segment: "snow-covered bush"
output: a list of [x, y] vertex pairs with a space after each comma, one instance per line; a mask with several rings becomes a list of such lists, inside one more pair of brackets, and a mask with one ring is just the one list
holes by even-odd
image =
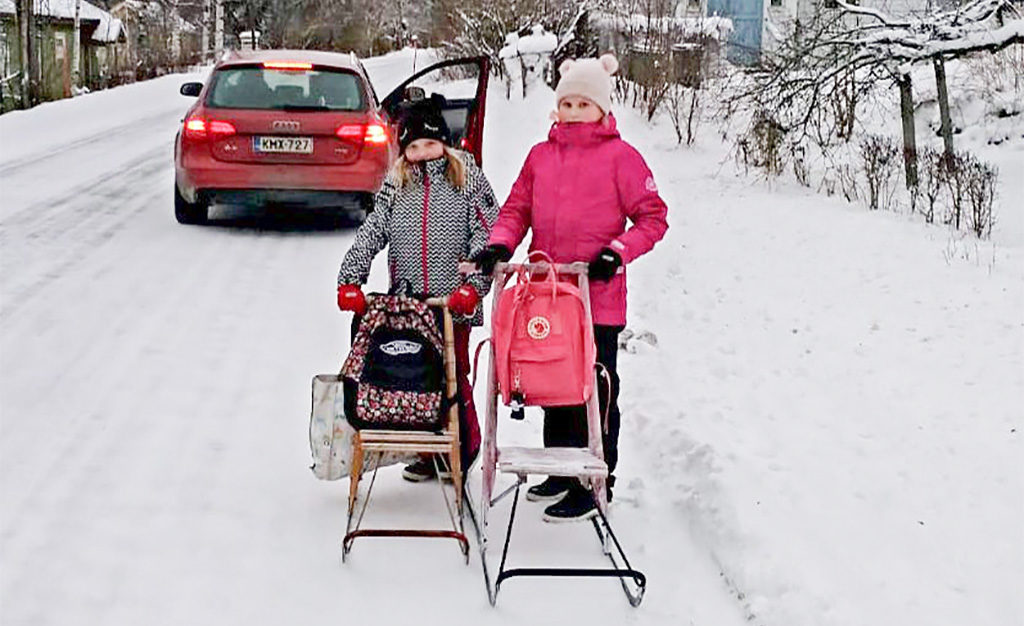
[[860, 151], [861, 165], [867, 184], [869, 208], [873, 210], [893, 208], [893, 202], [895, 197], [899, 175], [899, 150], [895, 142], [887, 136], [881, 135], [869, 135], [860, 141]]
[[547, 32], [542, 25], [537, 24], [532, 27], [529, 35], [521, 36], [515, 32], [506, 35], [505, 46], [498, 52], [502, 63], [506, 87], [506, 97], [510, 96], [512, 84], [517, 83], [521, 88], [522, 94], [525, 98], [529, 86], [545, 79], [551, 73], [551, 56], [558, 46], [558, 38], [555, 34]]
[[701, 91], [698, 87], [688, 86], [681, 83], [671, 83], [664, 101], [664, 108], [673, 126], [677, 139], [677, 143], [693, 144], [702, 119], [703, 104]]
[[919, 181], [916, 189], [917, 199], [916, 205], [927, 223], [933, 223], [935, 218], [935, 211], [937, 207], [941, 208], [940, 202], [944, 194], [945, 186], [943, 159], [942, 153], [930, 147], [924, 147], [918, 153], [918, 171]]
[[776, 120], [766, 113], [759, 113], [756, 117], [746, 133], [737, 140], [737, 157], [747, 170], [752, 167], [763, 169], [765, 174], [771, 177], [780, 175], [784, 171], [786, 163], [785, 156], [785, 130]]
[[948, 193], [949, 205], [943, 222], [950, 225], [956, 230], [960, 230], [962, 221], [964, 202], [968, 184], [970, 155], [962, 152], [956, 152], [951, 155], [944, 155], [940, 162], [942, 167], [942, 176]]
[[580, 0], [518, 0], [514, 3], [503, 0], [445, 0], [435, 9], [446, 23], [446, 35], [442, 40], [443, 55], [449, 59], [464, 56], [484, 55], [490, 58], [493, 70], [504, 77], [505, 67], [501, 52], [508, 44], [507, 39], [508, 33], [517, 33], [520, 37], [529, 36], [536, 25], [543, 25], [548, 32], [563, 33], [569, 30], [579, 12]]
[[966, 190], [965, 195], [967, 214], [967, 225], [974, 234], [980, 238], [987, 238], [991, 233], [993, 222], [993, 208], [998, 178], [998, 171], [994, 166], [977, 160], [972, 157], [968, 167]]

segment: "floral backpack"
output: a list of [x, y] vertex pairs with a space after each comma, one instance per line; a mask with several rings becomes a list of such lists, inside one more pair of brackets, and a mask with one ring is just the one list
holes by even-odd
[[445, 378], [442, 338], [435, 315], [423, 301], [411, 296], [371, 294], [368, 298], [368, 308], [360, 323], [349, 354], [342, 368], [345, 413], [350, 424], [358, 429], [421, 430], [441, 430], [445, 424], [446, 413], [454, 400], [444, 398]]

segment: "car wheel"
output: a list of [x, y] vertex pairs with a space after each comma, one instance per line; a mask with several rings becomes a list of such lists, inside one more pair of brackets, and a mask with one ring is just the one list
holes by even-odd
[[196, 203], [189, 203], [181, 194], [175, 182], [174, 189], [175, 219], [181, 224], [196, 225], [201, 225], [206, 223], [208, 219], [208, 203], [204, 202], [200, 197]]

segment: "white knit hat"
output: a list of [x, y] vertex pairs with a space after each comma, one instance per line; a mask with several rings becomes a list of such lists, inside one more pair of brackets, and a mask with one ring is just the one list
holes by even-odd
[[612, 83], [611, 76], [619, 68], [619, 63], [614, 55], [607, 53], [596, 59], [590, 58], [577, 60], [567, 59], [559, 66], [560, 79], [556, 89], [556, 106], [563, 99], [571, 96], [584, 97], [594, 102], [606, 113], [610, 112]]

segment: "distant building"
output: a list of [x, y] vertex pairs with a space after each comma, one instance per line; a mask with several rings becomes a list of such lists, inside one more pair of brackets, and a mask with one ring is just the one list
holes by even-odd
[[[37, 80], [40, 87], [39, 97], [44, 101], [69, 97], [72, 93], [72, 62], [74, 35], [75, 0], [35, 0], [34, 13], [36, 28], [35, 39], [38, 56]], [[122, 22], [100, 8], [82, 0], [79, 13], [80, 31], [80, 52], [79, 71], [82, 85], [91, 89], [104, 87], [117, 70], [125, 51], [125, 35]], [[0, 97], [4, 111], [13, 108], [18, 98], [21, 75], [21, 48], [14, 0], [0, 0], [0, 72], [2, 76]]]
[[177, 12], [175, 5], [148, 0], [123, 0], [112, 5], [109, 11], [123, 23], [126, 34], [127, 50], [126, 57], [128, 61], [125, 80], [149, 78], [166, 72], [184, 68], [201, 60], [201, 33], [194, 25], [183, 19]]

